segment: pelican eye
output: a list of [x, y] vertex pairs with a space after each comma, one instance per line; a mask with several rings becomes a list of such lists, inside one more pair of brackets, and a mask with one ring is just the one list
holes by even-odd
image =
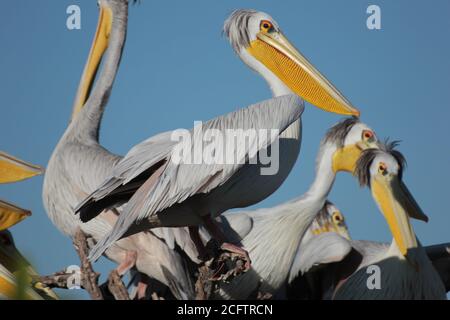
[[260, 24], [260, 31], [265, 32], [269, 32], [273, 30], [273, 25], [270, 21], [266, 20], [262, 20]]
[[371, 130], [364, 130], [362, 134], [363, 138], [363, 140], [368, 141], [369, 141], [373, 140], [375, 135], [374, 134]]
[[338, 224], [343, 222], [344, 220], [343, 216], [338, 212], [335, 212], [332, 216], [332, 218], [334, 222], [334, 223]]
[[383, 175], [387, 173], [387, 167], [385, 163], [381, 162], [380, 161], [378, 168], [379, 173], [383, 174]]

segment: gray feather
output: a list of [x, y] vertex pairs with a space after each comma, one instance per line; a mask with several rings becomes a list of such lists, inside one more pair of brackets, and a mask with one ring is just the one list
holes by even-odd
[[352, 249], [350, 242], [346, 239], [333, 232], [326, 232], [328, 233], [323, 233], [312, 238], [308, 241], [306, 243], [302, 241], [291, 267], [288, 278], [289, 283], [299, 275], [308, 271], [313, 267], [322, 264], [326, 264], [336, 262], [343, 260]]
[[[231, 164], [215, 164], [207, 165], [177, 164], [172, 162], [167, 158], [167, 165], [156, 183], [142, 194], [139, 189], [129, 202], [126, 209], [120, 216], [112, 232], [98, 243], [91, 253], [90, 258], [95, 261], [114, 241], [119, 239], [130, 227], [133, 223], [153, 215], [175, 204], [180, 203], [193, 196], [200, 193], [206, 193], [223, 184], [244, 165], [239, 163]], [[303, 111], [303, 103], [297, 96], [289, 95], [268, 100], [214, 119], [204, 123], [204, 130], [215, 129], [225, 132], [226, 129], [277, 129], [280, 133], [300, 117]], [[145, 141], [143, 147], [148, 152], [135, 152], [141, 149], [139, 145], [134, 148], [134, 152], [126, 156], [118, 165], [119, 171], [114, 170], [113, 186], [130, 180], [130, 173], [134, 178], [136, 174], [135, 166], [139, 168], [139, 173], [154, 164], [154, 160], [149, 162], [146, 158], [136, 157], [135, 154], [147, 154], [150, 159], [161, 159], [152, 154], [153, 148], [149, 149]], [[234, 144], [234, 149], [226, 151], [236, 155], [241, 154], [247, 158], [253, 145], [251, 143], [244, 146]], [[265, 136], [263, 143], [258, 144], [260, 148], [264, 148], [272, 143], [274, 138]], [[203, 140], [202, 136], [194, 135], [192, 148]], [[174, 146], [175, 145], [163, 140], [163, 146]], [[99, 190], [104, 195], [103, 186]], [[95, 198], [96, 190], [91, 198]], [[169, 147], [168, 154], [172, 151]], [[165, 138], [171, 138], [168, 134]], [[157, 151], [163, 149], [158, 147]], [[111, 179], [106, 183], [110, 184]]]

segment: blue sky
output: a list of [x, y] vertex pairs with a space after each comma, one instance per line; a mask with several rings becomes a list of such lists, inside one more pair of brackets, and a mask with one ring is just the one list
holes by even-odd
[[[371, 126], [379, 136], [402, 140], [400, 149], [409, 161], [404, 180], [430, 219], [429, 224], [414, 222], [414, 229], [424, 245], [449, 241], [450, 213], [445, 199], [449, 199], [450, 164], [449, 127], [450, 111], [450, 43], [447, 39], [450, 31], [450, 0], [435, 0], [432, 5], [426, 0], [367, 1], [363, 0], [265, 1], [209, 1], [205, 0], [179, 1], [142, 1], [140, 5], [130, 7], [128, 38], [121, 66], [104, 119], [101, 134], [101, 142], [114, 153], [123, 154], [133, 145], [158, 132], [181, 127], [192, 128], [194, 120], [205, 120], [271, 97], [265, 81], [241, 63], [221, 34], [222, 21], [236, 8], [252, 8], [269, 13], [279, 24], [292, 43], [362, 111], [362, 120]], [[0, 16], [1, 25], [0, 82], [2, 123], [0, 127], [1, 149], [26, 160], [45, 166], [69, 119], [73, 100], [97, 22], [97, 8], [94, 0], [40, 0], [4, 1]], [[41, 200], [42, 176], [17, 184], [0, 186], [0, 196], [33, 211], [33, 216], [12, 229], [18, 246], [42, 274], [52, 273], [79, 262], [70, 241], [55, 228], [46, 216]], [[368, 190], [361, 189], [350, 175], [339, 175], [330, 197], [346, 216], [353, 238], [390, 242], [391, 235]], [[278, 191], [255, 207], [271, 206], [295, 197], [306, 190], [314, 175], [314, 162], [319, 143], [326, 130], [341, 118], [307, 105], [303, 118], [304, 129], [301, 155], [290, 176]], [[382, 30], [371, 31], [366, 28], [366, 8], [371, 4], [379, 5], [382, 13]], [[66, 28], [66, 8], [72, 4], [81, 6], [82, 29], [70, 31]], [[104, 259], [94, 266], [105, 275], [114, 266]], [[60, 292], [65, 298], [86, 298], [84, 292]]]

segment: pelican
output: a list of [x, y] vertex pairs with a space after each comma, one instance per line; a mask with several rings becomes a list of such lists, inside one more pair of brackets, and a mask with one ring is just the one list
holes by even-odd
[[[314, 266], [334, 262], [333, 266], [327, 269], [329, 276], [326, 280], [326, 289], [322, 298], [333, 299], [445, 299], [445, 288], [440, 276], [427, 255], [426, 249], [422, 247], [416, 237], [409, 221], [410, 217], [419, 218], [426, 221], [426, 217], [402, 181], [402, 175], [405, 164], [405, 160], [402, 154], [394, 149], [395, 143], [379, 144], [379, 149], [370, 149], [363, 151], [355, 166], [355, 174], [361, 185], [370, 187], [374, 198], [385, 218], [393, 235], [393, 239], [390, 245], [366, 241], [351, 241], [331, 233], [322, 235], [312, 240], [306, 254], [298, 258], [291, 268], [289, 281], [293, 280], [296, 276], [309, 270]], [[368, 286], [369, 277], [373, 272], [373, 266], [379, 269], [379, 287], [373, 288]], [[430, 247], [429, 253], [432, 258], [438, 260], [443, 254], [436, 255], [436, 248]], [[331, 244], [335, 247], [333, 251], [319, 250]]]
[[302, 243], [307, 243], [311, 239], [321, 234], [329, 232], [333, 232], [347, 239], [350, 239], [350, 236], [347, 224], [344, 216], [338, 208], [331, 201], [327, 200], [322, 208], [316, 216], [314, 220], [302, 238]]
[[[331, 299], [344, 271], [349, 268], [350, 264], [360, 261], [369, 261], [372, 256], [381, 256], [387, 252], [392, 244], [361, 240], [351, 240], [344, 216], [334, 205], [328, 204], [321, 212], [305, 234], [303, 238], [289, 275], [286, 295], [286, 299]], [[438, 272], [442, 281], [446, 286], [447, 293], [450, 289], [450, 243], [445, 243], [424, 247], [424, 248], [433, 265]], [[276, 296], [283, 296], [283, 291]]]
[[[364, 151], [357, 163], [355, 173], [362, 186], [368, 186], [376, 203], [386, 220], [393, 235], [393, 239], [390, 246], [384, 250], [363, 254], [364, 259], [354, 273], [339, 283], [333, 295], [333, 299], [446, 299], [446, 290], [438, 273], [415, 235], [409, 217], [426, 217], [402, 180], [405, 163], [405, 159], [401, 153], [395, 149], [395, 143], [390, 143], [377, 150], [373, 149]], [[380, 270], [380, 288], [371, 291], [367, 285], [367, 268], [375, 264]]]
[[332, 290], [332, 281], [335, 274], [335, 262], [339, 261], [344, 252], [339, 244], [343, 239], [350, 240], [350, 235], [343, 213], [332, 203], [328, 201], [315, 220], [304, 235], [289, 272], [286, 286], [280, 289], [275, 296], [277, 298], [284, 298], [290, 300], [311, 300], [324, 299], [328, 293]]
[[[299, 154], [301, 137], [301, 124], [300, 117], [303, 110], [303, 102], [298, 96], [322, 109], [339, 114], [359, 116], [359, 111], [352, 106], [349, 101], [290, 44], [273, 18], [265, 13], [249, 10], [236, 10], [225, 22], [224, 31], [237, 55], [252, 69], [261, 75], [268, 83], [273, 95], [271, 99], [211, 120], [203, 124], [203, 130], [219, 131], [222, 137], [227, 130], [245, 130], [276, 129], [280, 134], [272, 138], [268, 138], [259, 143], [252, 141], [248, 144], [226, 148], [223, 153], [235, 159], [258, 159], [261, 152], [254, 156], [250, 151], [255, 149], [259, 152], [272, 144], [279, 136], [279, 171], [271, 176], [260, 174], [261, 164], [235, 162], [231, 164], [194, 164], [171, 161], [180, 144], [172, 139], [174, 132], [168, 132], [157, 135], [135, 146], [114, 168], [111, 175], [88, 197], [75, 209], [83, 221], [88, 221], [108, 207], [124, 199], [128, 201], [112, 232], [95, 246], [89, 256], [94, 261], [117, 240], [140, 231], [158, 227], [178, 227], [189, 226], [192, 239], [200, 251], [201, 245], [197, 226], [204, 225], [213, 236], [222, 243], [223, 249], [242, 255], [247, 259], [246, 270], [250, 265], [247, 252], [228, 242], [225, 236], [212, 219], [228, 209], [252, 205], [272, 194], [283, 182], [292, 168]], [[190, 131], [194, 146], [204, 144], [203, 137], [194, 129]], [[194, 148], [193, 153], [199, 155]]]
[[[31, 265], [20, 253], [15, 246], [12, 236], [8, 229], [30, 216], [31, 212], [6, 201], [0, 199], [0, 299], [15, 299], [19, 298], [36, 300], [47, 299], [57, 299], [57, 296], [49, 289], [43, 287], [41, 283], [36, 283], [33, 287], [29, 286], [30, 281], [29, 277], [37, 276], [37, 273]], [[39, 166], [21, 160], [4, 152], [0, 151], [0, 183], [10, 183], [24, 180], [43, 173], [43, 168]], [[20, 286], [18, 283], [18, 278], [24, 280]]]
[[[109, 97], [120, 62], [126, 36], [128, 12], [128, 0], [99, 0], [99, 20], [93, 44], [82, 76], [74, 103], [71, 121], [54, 150], [49, 161], [44, 179], [43, 192], [43, 200], [48, 216], [55, 226], [66, 236], [73, 237], [79, 228], [94, 242], [104, 237], [111, 229], [117, 218], [117, 214], [121, 211], [120, 205], [105, 211], [97, 218], [87, 223], [83, 223], [72, 213], [75, 206], [87, 196], [110, 174], [110, 170], [123, 158], [114, 154], [104, 148], [99, 141], [99, 134], [101, 119]], [[161, 282], [169, 287], [177, 299], [190, 299], [195, 297], [193, 285], [179, 254], [167, 246], [164, 238], [171, 231], [155, 230], [159, 232], [158, 237], [150, 232], [143, 232], [118, 242], [105, 253], [108, 258], [119, 264], [126, 262], [127, 252], [132, 251], [137, 252], [136, 268], [148, 276]], [[93, 87], [93, 81], [100, 63], [103, 58], [103, 66]]]
[[[215, 298], [232, 299], [247, 299], [258, 289], [262, 292], [274, 295], [285, 285], [295, 258], [301, 250], [301, 242], [312, 223], [326, 203], [328, 195], [333, 185], [337, 171], [353, 172], [358, 158], [362, 150], [377, 147], [377, 139], [373, 130], [365, 124], [354, 118], [347, 118], [332, 127], [326, 134], [321, 143], [316, 162], [316, 176], [308, 191], [299, 197], [274, 207], [234, 213], [225, 213], [221, 218], [221, 224], [228, 237], [241, 244], [249, 253], [252, 264], [252, 269], [246, 273], [238, 276], [230, 283], [220, 283]], [[333, 251], [333, 246], [328, 249]]]

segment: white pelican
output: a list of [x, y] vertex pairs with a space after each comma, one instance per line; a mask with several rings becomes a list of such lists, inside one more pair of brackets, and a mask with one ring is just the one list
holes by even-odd
[[[372, 257], [385, 255], [392, 244], [361, 240], [351, 240], [343, 215], [334, 205], [327, 205], [327, 211], [323, 210], [312, 224], [303, 238], [296, 257], [292, 265], [288, 281], [286, 296], [283, 296], [284, 292], [279, 293], [276, 297], [284, 297], [288, 299], [314, 300], [331, 299], [337, 286], [344, 277], [344, 272], [353, 271], [358, 263], [370, 261]], [[433, 265], [438, 272], [442, 281], [446, 286], [447, 293], [450, 289], [450, 243], [445, 243], [424, 247], [424, 248]]]
[[[366, 241], [351, 241], [332, 233], [324, 234], [312, 240], [306, 254], [298, 258], [291, 268], [290, 281], [294, 279], [298, 274], [307, 272], [314, 266], [334, 262], [331, 268], [327, 268], [323, 273], [328, 273], [328, 277], [322, 285], [327, 289], [321, 298], [330, 299], [446, 299], [444, 285], [439, 274], [432, 264], [425, 249], [420, 244], [416, 238], [409, 220], [412, 217], [427, 219], [402, 181], [402, 175], [405, 161], [402, 155], [394, 149], [395, 144], [380, 145], [380, 150], [372, 149], [363, 151], [357, 163], [355, 173], [361, 184], [371, 188], [373, 197], [387, 221], [394, 238], [390, 245]], [[374, 274], [373, 265], [378, 268], [379, 281], [377, 287], [368, 287], [369, 277]], [[432, 258], [437, 260], [443, 255], [431, 246], [428, 253]], [[335, 251], [328, 251], [320, 250], [332, 244]]]
[[[222, 137], [227, 129], [255, 130], [264, 129], [276, 129], [280, 131], [279, 172], [273, 175], [261, 175], [261, 164], [198, 164], [174, 163], [171, 158], [179, 145], [171, 139], [173, 132], [168, 132], [153, 137], [137, 145], [117, 164], [109, 178], [76, 209], [83, 221], [89, 221], [107, 207], [119, 201], [129, 200], [112, 232], [91, 251], [90, 259], [95, 260], [113, 243], [126, 235], [156, 227], [173, 227], [190, 226], [193, 241], [201, 248], [196, 226], [204, 224], [212, 235], [222, 243], [222, 248], [246, 256], [246, 252], [238, 247], [226, 242], [223, 234], [211, 219], [232, 208], [249, 206], [262, 200], [274, 192], [286, 178], [295, 162], [300, 149], [301, 133], [300, 117], [304, 104], [296, 95], [327, 111], [348, 115], [360, 114], [328, 80], [317, 71], [285, 38], [276, 22], [267, 14], [251, 10], [237, 10], [225, 22], [224, 30], [234, 49], [245, 63], [265, 78], [271, 88], [274, 98], [209, 121], [203, 125], [204, 130], [213, 129], [220, 132]], [[235, 159], [238, 154], [243, 155], [237, 159], [252, 158], [249, 150], [260, 150], [275, 140], [269, 139], [258, 145], [253, 141], [243, 146], [233, 146], [224, 150], [224, 154]], [[193, 145], [204, 145], [203, 137], [193, 131]], [[194, 147], [193, 153], [199, 155]]]
[[[75, 100], [71, 122], [55, 148], [49, 162], [44, 179], [43, 200], [48, 216], [58, 229], [67, 236], [73, 237], [79, 226], [89, 238], [97, 241], [107, 234], [116, 220], [116, 215], [121, 210], [120, 206], [105, 211], [96, 219], [84, 224], [73, 213], [74, 207], [97, 187], [110, 173], [111, 168], [122, 158], [106, 150], [99, 142], [99, 131], [102, 116], [108, 100], [119, 64], [125, 42], [128, 12], [128, 0], [99, 0], [100, 15], [98, 25], [94, 40]], [[159, 230], [159, 238], [150, 232], [143, 232], [118, 242], [105, 253], [107, 257], [119, 264], [125, 261], [127, 251], [137, 251], [136, 269], [167, 285], [177, 299], [189, 299], [195, 297], [193, 285], [180, 256], [166, 245], [163, 237], [171, 231]], [[105, 53], [102, 69], [91, 92], [90, 89], [102, 57]]]
[[302, 238], [302, 243], [307, 243], [311, 239], [321, 234], [329, 232], [333, 232], [347, 239], [350, 239], [350, 236], [347, 224], [344, 216], [338, 208], [331, 202], [327, 200], [322, 208], [316, 216], [314, 220]]
[[[355, 173], [361, 185], [370, 187], [374, 199], [378, 205], [390, 228], [393, 238], [391, 245], [383, 250], [374, 251], [363, 254], [363, 260], [354, 272], [339, 283], [334, 293], [333, 299], [446, 299], [446, 290], [438, 273], [433, 266], [424, 249], [416, 237], [410, 222], [410, 217], [426, 217], [402, 181], [402, 177], [405, 161], [403, 155], [394, 149], [395, 143], [382, 146], [382, 150], [367, 150], [363, 152], [357, 164]], [[380, 270], [380, 288], [371, 290], [367, 285], [368, 275], [367, 268], [375, 264]]]
[[350, 240], [350, 236], [344, 216], [333, 203], [328, 202], [318, 215], [318, 217], [311, 225], [303, 237], [289, 272], [286, 286], [280, 289], [275, 296], [275, 298], [282, 298], [290, 300], [320, 300], [325, 298], [332, 289], [332, 285], [335, 273], [335, 262], [340, 261], [342, 256], [348, 253], [346, 248], [341, 248], [340, 243], [343, 239]]
[[[333, 126], [327, 133], [321, 144], [316, 161], [316, 176], [308, 191], [299, 197], [274, 207], [234, 213], [226, 213], [221, 218], [221, 223], [228, 236], [241, 244], [249, 253], [253, 268], [246, 273], [238, 276], [230, 283], [219, 283], [220, 288], [216, 294], [215, 298], [236, 299], [245, 299], [251, 296], [258, 288], [262, 293], [276, 294], [285, 284], [291, 271], [291, 267], [302, 248], [301, 243], [302, 239], [318, 214], [324, 206], [338, 171], [353, 172], [358, 158], [363, 149], [377, 147], [377, 142], [375, 134], [367, 125], [354, 118], [348, 118]], [[335, 247], [331, 246], [327, 249], [333, 252]], [[309, 241], [306, 237], [304, 244]]]

